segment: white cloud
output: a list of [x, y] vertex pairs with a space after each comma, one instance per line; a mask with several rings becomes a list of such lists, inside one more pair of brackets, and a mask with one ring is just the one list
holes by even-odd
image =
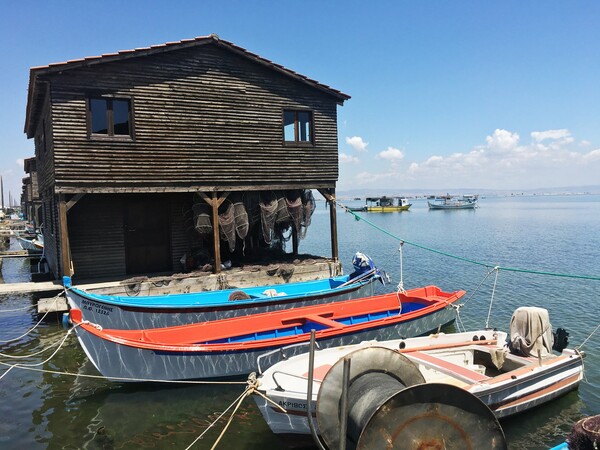
[[597, 185], [600, 168], [600, 149], [597, 144], [575, 139], [567, 129], [539, 131], [528, 133], [531, 137], [530, 142], [521, 142], [518, 133], [503, 129], [498, 129], [482, 139], [484, 143], [462, 151], [446, 154], [440, 150], [416, 160], [408, 160], [403, 150], [391, 148], [378, 153], [374, 158], [361, 158], [360, 164], [346, 165], [339, 182], [344, 185], [344, 174], [348, 185], [361, 185], [391, 189], [479, 189], [525, 189], [591, 185]]
[[373, 186], [373, 182], [374, 183], [384, 180], [391, 179], [396, 180], [399, 175], [396, 171], [380, 172], [365, 172], [367, 171], [357, 174], [356, 178], [357, 184], [362, 185]]
[[16, 163], [22, 170], [24, 166], [24, 159], [20, 158], [16, 160]]
[[582, 159], [585, 164], [587, 162], [600, 161], [600, 149], [597, 149], [583, 155]]
[[339, 161], [341, 164], [348, 163], [358, 163], [359, 161], [359, 159], [357, 157], [343, 153], [339, 153]]
[[496, 129], [492, 135], [485, 137], [489, 148], [493, 149], [502, 150], [508, 150], [517, 146], [520, 138], [518, 134], [502, 129]]
[[556, 140], [570, 138], [571, 136], [570, 132], [566, 129], [559, 129], [560, 130], [535, 131], [531, 133], [531, 136], [534, 141], [539, 142], [550, 139], [551, 140]]
[[398, 162], [404, 159], [404, 153], [400, 150], [396, 148], [390, 147], [387, 148], [387, 149], [379, 153], [378, 153], [377, 157], [381, 159], [383, 159], [394, 162]]
[[367, 149], [368, 143], [363, 141], [362, 137], [356, 136], [352, 136], [354, 137], [346, 137], [346, 143], [359, 152], [363, 152], [367, 151]]

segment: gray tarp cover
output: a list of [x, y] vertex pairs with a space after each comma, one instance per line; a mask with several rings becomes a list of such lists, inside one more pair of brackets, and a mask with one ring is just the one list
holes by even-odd
[[549, 320], [549, 315], [546, 309], [535, 307], [519, 307], [512, 315], [510, 327], [510, 346], [512, 351], [523, 355], [537, 357], [539, 351], [542, 357], [551, 354], [553, 341], [552, 327]]

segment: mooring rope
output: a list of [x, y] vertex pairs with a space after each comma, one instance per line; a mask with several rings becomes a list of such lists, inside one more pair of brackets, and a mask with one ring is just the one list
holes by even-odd
[[[21, 339], [29, 334], [35, 330], [42, 322], [50, 312], [50, 308], [39, 320], [35, 325], [26, 332], [20, 336], [7, 340], [0, 339], [0, 343], [8, 343], [16, 341]], [[54, 302], [53, 306], [55, 306], [62, 293], [54, 297]]]
[[39, 366], [45, 364], [51, 360], [58, 352], [62, 347], [72, 332], [81, 324], [77, 324], [67, 331], [66, 335], [61, 339], [60, 343], [55, 351], [45, 360], [40, 362], [32, 363], [28, 363], [16, 364], [10, 365], [0, 361], [0, 364], [9, 366], [10, 368], [0, 376], [0, 380], [8, 373], [14, 368], [19, 368], [34, 367]]
[[0, 357], [10, 358], [15, 359], [24, 359], [29, 358], [40, 355], [53, 347], [57, 345], [61, 342], [63, 338], [60, 338], [55, 342], [45, 347], [39, 351], [37, 352], [25, 355], [11, 355], [3, 353], [0, 353]]
[[506, 271], [524, 273], [538, 275], [543, 275], [578, 279], [582, 279], [600, 281], [600, 276], [582, 275], [542, 271], [512, 267], [506, 267], [470, 259], [432, 248], [414, 242], [408, 241], [380, 227], [357, 213], [341, 203], [336, 199], [332, 199], [336, 204], [346, 212], [352, 214], [357, 221], [362, 221], [394, 239], [421, 249], [465, 262], [490, 268], [497, 268]]
[[600, 327], [600, 323], [599, 323], [589, 336], [577, 347], [576, 346], [576, 350], [578, 350], [584, 346], [587, 342], [596, 332]]
[[495, 292], [498, 278], [499, 271], [499, 267], [496, 267], [492, 270], [496, 270], [496, 274], [493, 286], [492, 291], [489, 309], [488, 311], [488, 315], [486, 321], [485, 328], [488, 329], [489, 327], [489, 322], [494, 299]]
[[246, 382], [246, 389], [215, 419], [192, 443], [185, 449], [187, 450], [191, 449], [208, 431], [212, 427], [235, 405], [234, 409], [230, 415], [226, 424], [211, 448], [211, 450], [215, 449], [227, 430], [244, 399], [248, 397], [254, 393], [258, 393], [257, 389], [258, 385], [258, 381], [255, 373], [253, 371], [249, 376]]

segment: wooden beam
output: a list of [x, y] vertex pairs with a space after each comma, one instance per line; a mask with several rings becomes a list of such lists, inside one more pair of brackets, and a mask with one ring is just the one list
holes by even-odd
[[331, 241], [332, 261], [337, 262], [339, 257], [338, 252], [337, 227], [337, 219], [335, 197], [335, 189], [317, 189], [329, 203], [330, 219], [330, 229]]
[[67, 216], [67, 204], [64, 198], [64, 195], [59, 195], [58, 207], [59, 211], [60, 244], [62, 268], [62, 276], [72, 276], [73, 273], [70, 247], [68, 231]]
[[65, 194], [90, 193], [151, 193], [194, 192], [231, 192], [292, 190], [299, 189], [323, 189], [332, 187], [335, 183], [327, 182], [320, 182], [306, 181], [308, 182], [286, 183], [288, 184], [269, 183], [265, 184], [257, 183], [252, 185], [248, 184], [214, 186], [214, 185], [191, 185], [180, 186], [176, 185], [154, 186], [111, 186], [108, 181], [105, 187], [98, 182], [95, 186], [56, 186], [55, 192]]
[[221, 269], [220, 242], [219, 223], [218, 212], [218, 208], [220, 204], [219, 200], [217, 196], [217, 192], [212, 192], [212, 222], [213, 228], [214, 250], [214, 273], [216, 274], [220, 273]]
[[293, 255], [296, 256], [298, 255], [299, 242], [298, 235], [298, 230], [296, 230], [295, 226], [292, 226], [292, 241], [293, 251]]
[[68, 201], [66, 205], [67, 209], [67, 213], [85, 194], [86, 193], [79, 193], [75, 195], [74, 196], [71, 200]]
[[223, 197], [219, 198], [217, 192], [212, 192], [212, 198], [203, 192], [198, 192], [202, 199], [212, 207], [212, 222], [213, 230], [214, 252], [214, 273], [220, 273], [221, 269], [220, 242], [219, 224], [218, 215], [218, 209], [230, 193], [224, 193]]

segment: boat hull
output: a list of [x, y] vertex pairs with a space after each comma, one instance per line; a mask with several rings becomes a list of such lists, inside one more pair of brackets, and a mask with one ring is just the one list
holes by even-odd
[[[175, 346], [164, 345], [159, 348], [142, 348], [129, 341], [107, 338], [100, 329], [75, 319], [76, 333], [87, 356], [102, 375], [110, 379], [125, 381], [152, 381], [206, 379], [241, 377], [259, 369], [257, 359], [261, 355], [260, 364], [262, 369], [278, 362], [283, 358], [283, 352], [277, 351], [286, 343], [285, 339], [270, 339], [264, 345], [258, 344], [251, 348], [244, 348], [244, 344], [230, 345], [231, 350], [227, 350], [227, 344], [220, 345], [218, 351], [210, 348], [211, 344], [201, 345]], [[341, 333], [334, 329], [328, 337], [326, 332], [318, 341], [321, 348], [326, 348], [359, 343], [366, 340], [379, 339], [385, 340], [427, 334], [453, 322], [456, 316], [456, 309], [444, 301], [435, 306], [422, 309], [424, 313], [414, 313], [406, 314], [407, 319], [401, 314], [396, 317], [377, 320], [368, 328], [364, 325], [350, 326]], [[294, 338], [294, 345], [285, 350], [285, 358], [305, 352], [307, 346], [297, 345], [310, 341], [310, 331]], [[205, 340], [198, 336], [199, 343]]]
[[[159, 303], [143, 305], [143, 297], [135, 298], [137, 304], [119, 302], [120, 297], [112, 297], [113, 301], [103, 301], [103, 295], [89, 295], [84, 291], [74, 288], [65, 288], [69, 307], [81, 310], [84, 319], [108, 329], [139, 329], [162, 328], [223, 319], [319, 304], [355, 299], [373, 295], [375, 289], [374, 282], [376, 278], [370, 278], [346, 286], [326, 289], [322, 287], [314, 291], [280, 296], [256, 298], [249, 300], [232, 301], [227, 299], [235, 290], [230, 290], [168, 296], [162, 296]], [[293, 289], [292, 284], [245, 289], [245, 291], [276, 289], [280, 292]], [[203, 305], [203, 299], [219, 297], [223, 300]], [[318, 285], [319, 281], [313, 282], [295, 283], [295, 285], [303, 284], [307, 286]], [[344, 281], [348, 277], [337, 277]]]
[[474, 209], [477, 207], [477, 203], [475, 202], [455, 204], [437, 204], [430, 202], [428, 202], [429, 209], [436, 210], [455, 210], [470, 209]]
[[[452, 376], [447, 382], [461, 387], [475, 395], [492, 410], [497, 418], [504, 418], [520, 413], [548, 402], [577, 388], [583, 378], [583, 360], [581, 354], [567, 349], [563, 354], [546, 361], [540, 367], [536, 358], [521, 359], [528, 362], [523, 367], [496, 377], [488, 378], [476, 374], [470, 382], [465, 381], [461, 382]], [[282, 389], [275, 391], [270, 385], [261, 391], [273, 402], [286, 409], [284, 413], [260, 396], [253, 396], [266, 422], [274, 433], [280, 435], [311, 435], [307, 417], [306, 385], [302, 388], [288, 386], [283, 383], [286, 367], [273, 366], [268, 376], [279, 372], [278, 379]], [[363, 346], [382, 346], [396, 350], [399, 344], [398, 340], [387, 342], [362, 343]], [[313, 392], [312, 415], [316, 416], [314, 410], [318, 393], [317, 386]], [[457, 365], [449, 361], [447, 370], [451, 374], [460, 373], [460, 370], [453, 372]], [[354, 347], [341, 350], [341, 357], [356, 350]], [[320, 373], [315, 379], [322, 379], [325, 373]], [[491, 331], [475, 332], [488, 335]], [[302, 377], [307, 378], [305, 372]], [[331, 361], [327, 367], [331, 367]]]
[[411, 205], [413, 204], [407, 204], [409, 205], [399, 206], [367, 206], [366, 209], [367, 212], [393, 212], [408, 211]]

